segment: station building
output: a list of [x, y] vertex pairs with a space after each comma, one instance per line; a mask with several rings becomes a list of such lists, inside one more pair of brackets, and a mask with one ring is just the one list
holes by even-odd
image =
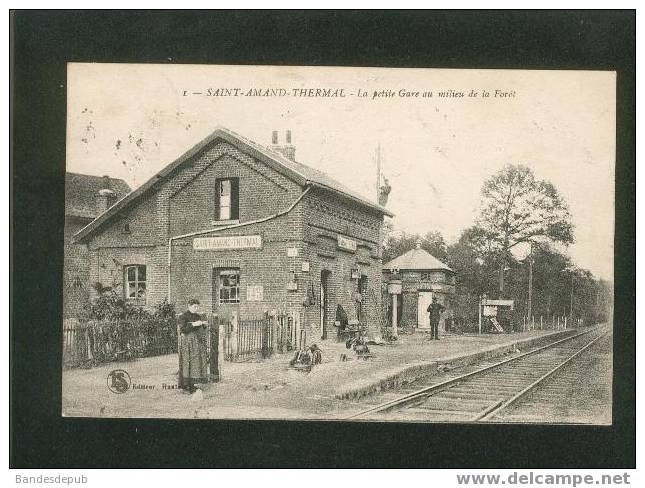
[[388, 292], [387, 298], [390, 322], [394, 309], [397, 314], [397, 325], [405, 328], [423, 331], [430, 331], [429, 315], [427, 309], [435, 296], [446, 309], [440, 320], [439, 329], [444, 332], [448, 329], [453, 317], [452, 299], [455, 293], [455, 272], [446, 265], [426, 251], [417, 243], [416, 248], [409, 251], [383, 265], [383, 274]]
[[235, 311], [242, 320], [256, 318], [267, 312], [282, 310], [296, 312], [312, 339], [335, 337], [335, 311], [339, 303], [351, 316], [374, 328], [380, 320], [382, 279], [381, 262], [381, 231], [384, 215], [391, 215], [386, 209], [354, 193], [325, 174], [295, 161], [295, 150], [288, 130], [283, 144], [278, 144], [278, 134], [274, 131], [272, 147], [265, 147], [221, 127], [117, 203], [76, 234], [76, 242], [87, 247], [90, 257], [90, 279], [110, 287], [134, 305], [152, 308], [166, 299], [181, 312], [191, 297], [199, 299], [204, 309], [225, 317]]

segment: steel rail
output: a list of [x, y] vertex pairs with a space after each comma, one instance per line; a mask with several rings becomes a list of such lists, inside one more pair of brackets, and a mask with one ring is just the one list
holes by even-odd
[[[464, 381], [481, 374], [538, 353], [556, 346], [563, 343], [580, 337], [598, 329], [598, 327], [593, 328], [554, 342], [525, 353], [476, 370], [421, 389], [392, 400], [388, 401], [343, 418], [343, 420], [351, 420], [363, 417], [370, 414], [387, 411], [397, 407], [400, 407], [440, 392], [450, 387], [459, 384]], [[499, 400], [495, 405], [501, 404], [503, 400]]]
[[493, 405], [473, 418], [473, 422], [486, 421], [511, 405], [524, 396], [558, 371], [595, 343], [606, 335], [608, 331], [606, 331], [594, 339], [558, 365], [512, 397], [508, 400], [502, 403], [499, 402]]

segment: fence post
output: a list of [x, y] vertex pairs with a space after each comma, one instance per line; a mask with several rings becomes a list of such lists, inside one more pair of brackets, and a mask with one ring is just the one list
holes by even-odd
[[218, 368], [218, 381], [222, 381], [222, 368], [224, 364], [225, 356], [225, 343], [226, 323], [217, 323], [218, 331], [218, 352], [217, 356]]
[[271, 340], [269, 336], [271, 327], [271, 320], [269, 314], [265, 312], [264, 320], [262, 324], [262, 338], [261, 353], [263, 358], [267, 358], [270, 356], [269, 347], [269, 341]]
[[278, 323], [277, 316], [266, 315], [270, 322], [270, 326], [271, 330], [270, 335], [271, 336], [270, 345], [271, 351], [276, 351], [278, 344]]
[[182, 388], [185, 386], [182, 371], [182, 363], [181, 332], [179, 320], [176, 321], [177, 337], [177, 341], [178, 363], [178, 374], [177, 372], [178, 380], [178, 388]]
[[231, 330], [230, 337], [231, 345], [230, 343], [231, 349], [232, 357], [236, 357], [238, 353], [238, 336], [239, 332], [238, 315], [238, 311], [234, 310], [231, 315]]
[[214, 314], [209, 314], [209, 332], [210, 354], [209, 360], [210, 376], [211, 382], [217, 382], [221, 381], [221, 373], [220, 368], [221, 364], [219, 360], [221, 347], [221, 343], [223, 339], [220, 335], [220, 330], [218, 316]]
[[299, 310], [299, 312], [295, 314], [294, 325], [294, 350], [298, 350], [302, 348], [300, 333], [301, 329], [302, 317], [303, 312]]
[[88, 360], [92, 360], [93, 358], [91, 347], [90, 334], [90, 327], [86, 327], [85, 329], [84, 327], [84, 332], [86, 345], [86, 349], [87, 353], [86, 352], [86, 357]]

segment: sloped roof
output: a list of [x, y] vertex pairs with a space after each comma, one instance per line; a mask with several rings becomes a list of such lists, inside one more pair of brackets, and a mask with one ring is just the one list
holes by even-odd
[[383, 265], [383, 269], [418, 270], [446, 270], [451, 272], [455, 272], [453, 270], [439, 260], [423, 249], [419, 248], [415, 248], [403, 254]]
[[65, 176], [65, 215], [70, 216], [94, 219], [99, 215], [98, 200], [97, 198], [99, 190], [106, 188], [114, 191], [117, 200], [122, 198], [132, 191], [127, 183], [121, 179], [67, 172]]
[[78, 242], [99, 229], [108, 220], [122, 209], [128, 206], [157, 185], [184, 163], [218, 140], [222, 140], [255, 157], [286, 177], [294, 181], [303, 187], [309, 185], [316, 186], [349, 198], [355, 202], [389, 216], [394, 216], [391, 212], [383, 207], [355, 193], [324, 173], [297, 162], [290, 160], [279, 153], [246, 138], [226, 128], [220, 127], [173, 162], [168, 165], [138, 188], [116, 203], [92, 222], [77, 233], [75, 237]]

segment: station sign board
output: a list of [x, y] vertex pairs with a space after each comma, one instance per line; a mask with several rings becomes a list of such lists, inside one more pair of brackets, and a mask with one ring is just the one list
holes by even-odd
[[511, 311], [514, 307], [514, 300], [491, 299], [482, 299], [481, 304], [485, 306], [492, 306], [496, 307], [503, 306], [510, 307]]
[[399, 280], [398, 282], [389, 282], [387, 286], [389, 295], [390, 294], [397, 294], [397, 295], [402, 293], [402, 284]]
[[223, 236], [213, 237], [195, 238], [193, 241], [193, 250], [217, 250], [240, 249], [260, 249], [262, 246], [262, 239], [261, 235], [246, 235], [244, 236]]
[[356, 251], [357, 249], [357, 242], [354, 240], [343, 236], [339, 234], [337, 238], [338, 247], [345, 250], [352, 251]]

